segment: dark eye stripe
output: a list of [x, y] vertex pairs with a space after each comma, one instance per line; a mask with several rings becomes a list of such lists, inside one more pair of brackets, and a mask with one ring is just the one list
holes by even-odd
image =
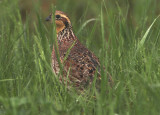
[[56, 15], [57, 20], [58, 19], [62, 17], [60, 15]]
[[68, 26], [68, 20], [66, 18], [62, 17], [61, 18], [61, 19], [65, 25], [67, 28]]

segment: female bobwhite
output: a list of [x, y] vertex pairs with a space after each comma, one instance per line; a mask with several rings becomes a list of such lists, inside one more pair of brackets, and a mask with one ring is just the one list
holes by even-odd
[[[63, 75], [60, 79], [68, 82], [73, 86], [79, 89], [83, 89], [90, 85], [94, 79], [95, 74], [96, 72], [98, 76], [97, 79], [98, 82], [100, 79], [100, 64], [98, 58], [90, 51], [85, 47], [82, 45], [73, 32], [71, 22], [69, 18], [66, 14], [61, 11], [56, 11], [55, 14], [55, 20], [57, 37], [59, 54], [60, 54], [60, 60], [63, 65]], [[57, 76], [60, 71], [59, 62], [58, 64], [57, 57], [55, 51], [55, 47], [53, 47], [52, 56], [52, 67], [55, 74], [56, 74]], [[52, 14], [50, 14], [46, 21], [51, 21], [52, 19]], [[67, 79], [66, 76], [68, 76], [69, 80], [65, 80]], [[68, 55], [68, 51], [70, 49], [69, 53]]]

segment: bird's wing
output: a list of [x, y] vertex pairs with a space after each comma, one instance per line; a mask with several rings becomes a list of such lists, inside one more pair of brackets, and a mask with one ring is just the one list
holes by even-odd
[[100, 71], [100, 66], [98, 58], [91, 52], [86, 48], [80, 44], [77, 45], [75, 45], [71, 50], [67, 58], [64, 63], [64, 68], [66, 75], [69, 71], [69, 77], [70, 81], [73, 81], [78, 86], [83, 86], [81, 87], [87, 86], [93, 81], [96, 71], [98, 75], [99, 80], [100, 78], [100, 74], [99, 69]]

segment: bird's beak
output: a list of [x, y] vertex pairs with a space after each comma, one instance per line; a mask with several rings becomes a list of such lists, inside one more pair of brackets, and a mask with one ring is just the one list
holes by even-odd
[[50, 14], [46, 19], [46, 21], [51, 21], [52, 17], [52, 14]]

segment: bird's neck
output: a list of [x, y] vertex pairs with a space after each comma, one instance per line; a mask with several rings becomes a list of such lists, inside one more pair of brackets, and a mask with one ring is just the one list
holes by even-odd
[[66, 28], [64, 29], [57, 34], [57, 37], [58, 43], [67, 42], [74, 42], [76, 40], [76, 36], [74, 34], [72, 30], [72, 28]]

